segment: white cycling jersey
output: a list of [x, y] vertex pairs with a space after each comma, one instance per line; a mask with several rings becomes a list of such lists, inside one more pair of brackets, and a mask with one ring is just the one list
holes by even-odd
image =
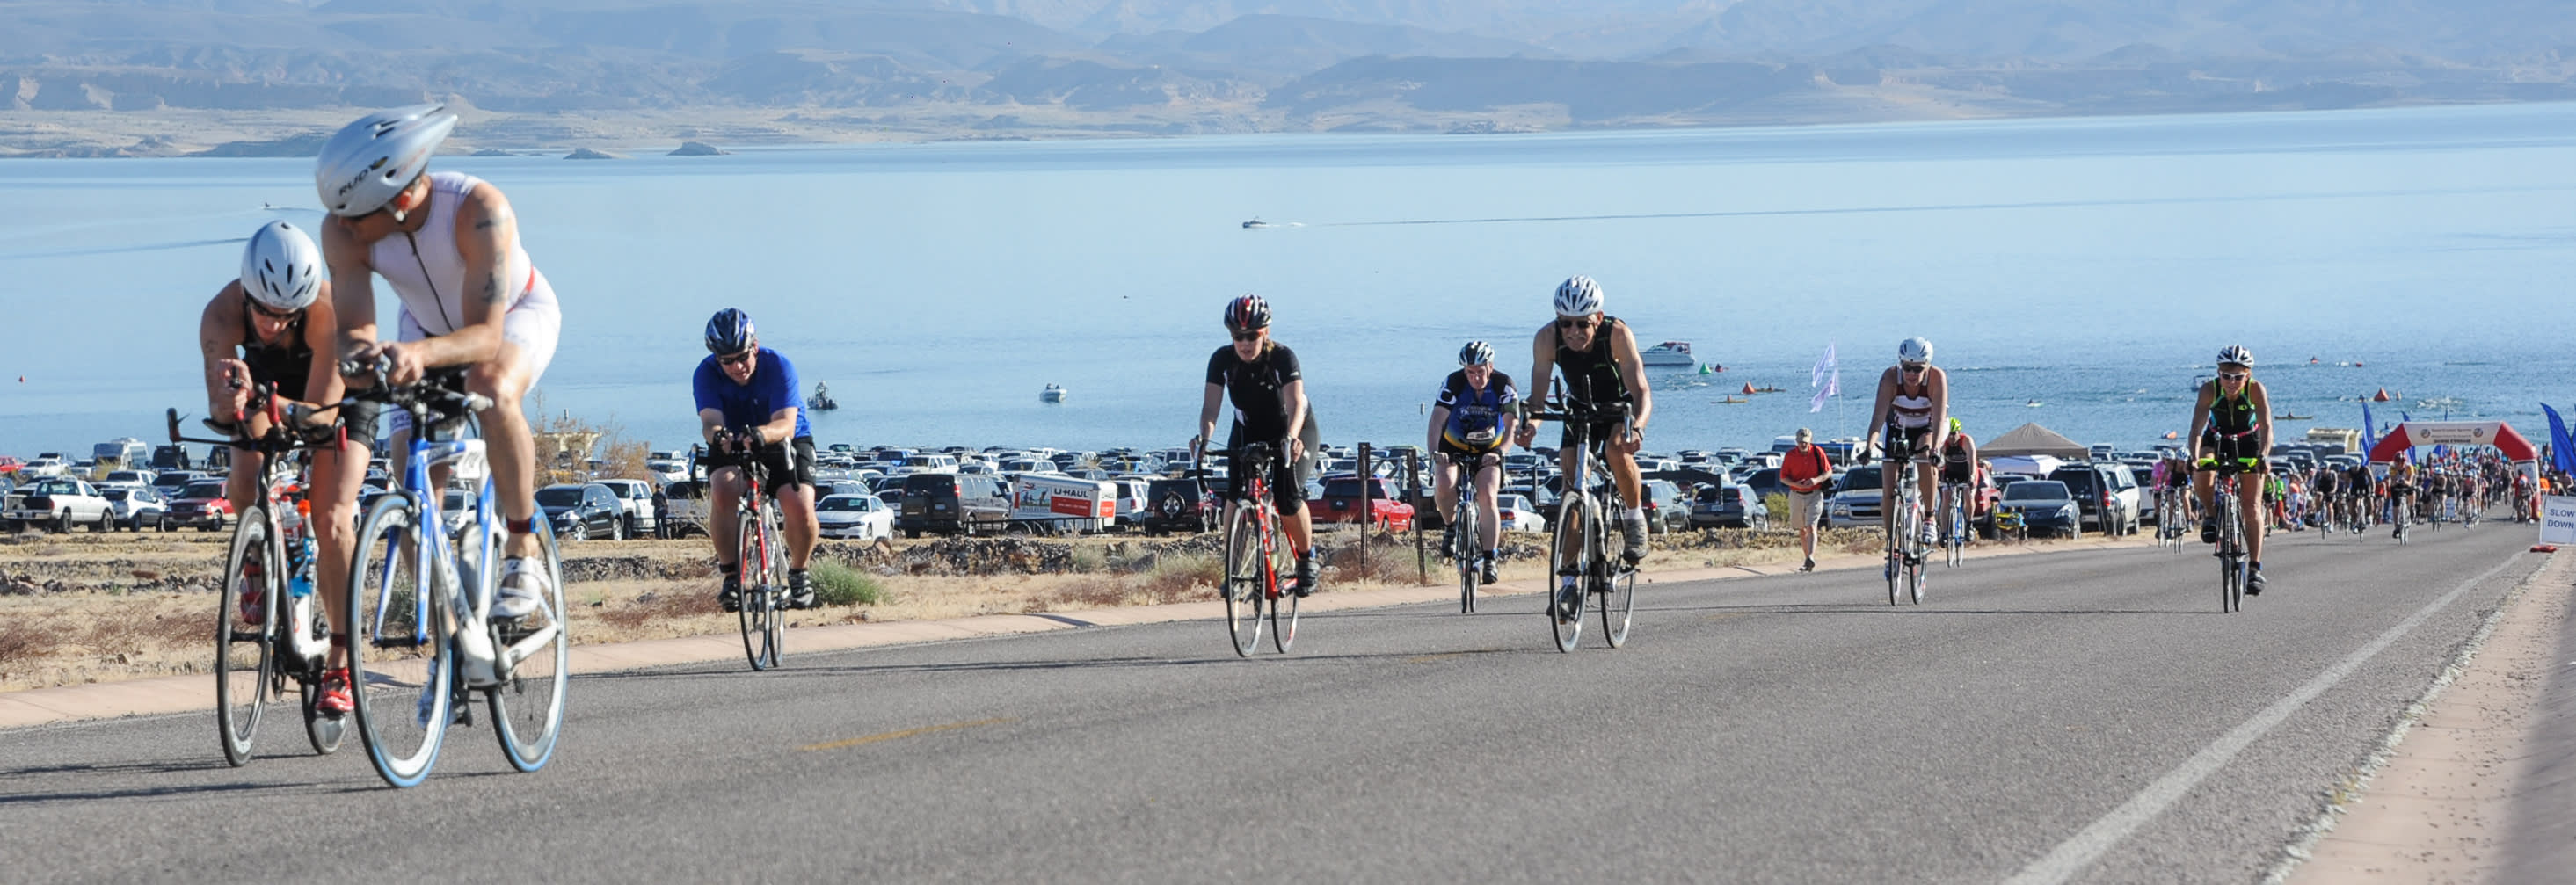
[[[444, 336], [463, 326], [466, 268], [454, 234], [455, 220], [459, 205], [480, 179], [457, 171], [430, 172], [431, 195], [426, 220], [418, 233], [403, 233], [378, 240], [369, 250], [370, 267], [394, 289], [408, 323], [431, 336]], [[510, 312], [531, 308], [555, 312], [555, 295], [514, 235], [501, 278], [518, 281], [519, 289], [510, 296]]]

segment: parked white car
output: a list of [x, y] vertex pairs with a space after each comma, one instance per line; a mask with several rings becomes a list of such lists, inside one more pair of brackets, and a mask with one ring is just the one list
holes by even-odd
[[158, 490], [148, 485], [121, 485], [101, 488], [99, 494], [109, 502], [115, 523], [119, 526], [138, 533], [147, 525], [161, 531], [170, 531], [174, 526], [169, 516], [167, 502]]
[[816, 506], [819, 536], [829, 538], [850, 538], [864, 541], [892, 537], [894, 511], [876, 496], [867, 494], [838, 494], [823, 498]]
[[58, 453], [43, 453], [25, 463], [18, 474], [24, 478], [60, 477], [69, 470], [69, 462]]
[[653, 487], [644, 480], [626, 479], [605, 479], [596, 482], [608, 487], [617, 498], [626, 515], [623, 534], [628, 537], [643, 537], [653, 535], [658, 527], [653, 504]]
[[1502, 528], [1507, 531], [1542, 533], [1548, 529], [1546, 520], [1529, 501], [1526, 496], [1518, 494], [1503, 494], [1497, 499]]
[[112, 532], [116, 526], [116, 518], [110, 503], [85, 481], [61, 477], [51, 477], [34, 482], [11, 493], [0, 516], [9, 526], [36, 525], [56, 532], [66, 532], [75, 526], [87, 526], [100, 533]]

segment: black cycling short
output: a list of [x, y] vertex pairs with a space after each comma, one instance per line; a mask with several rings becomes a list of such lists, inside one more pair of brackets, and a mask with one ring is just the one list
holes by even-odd
[[[780, 488], [791, 485], [813, 486], [816, 461], [814, 444], [810, 436], [795, 437], [787, 446], [763, 446], [750, 456], [759, 458], [767, 473], [767, 493], [773, 497]], [[711, 474], [716, 469], [740, 465], [746, 460], [744, 455], [711, 450], [701, 461]]]
[[[1292, 463], [1284, 439], [1270, 442], [1270, 490], [1276, 510], [1285, 516], [1302, 512], [1305, 483], [1310, 477], [1308, 472], [1298, 470], [1298, 465]], [[1230, 435], [1228, 446], [1228, 460], [1227, 495], [1230, 500], [1244, 500], [1250, 491], [1243, 479], [1251, 474], [1243, 454], [1245, 443], [1242, 425], [1237, 424]]]
[[1913, 456], [1923, 448], [1925, 439], [1930, 433], [1931, 427], [1903, 428], [1890, 424], [1882, 430], [1886, 459], [1891, 462], [1900, 461]]
[[1476, 463], [1485, 455], [1498, 454], [1501, 450], [1501, 445], [1483, 448], [1475, 448], [1463, 447], [1444, 436], [1439, 442], [1437, 449], [1439, 453], [1449, 456], [1453, 461]]
[[[1579, 425], [1584, 429], [1596, 450], [1615, 439], [1623, 424], [1627, 421], [1626, 410], [1633, 409], [1633, 405], [1624, 399], [1601, 404], [1595, 408], [1610, 410], [1616, 417], [1583, 422], [1567, 421], [1562, 423], [1559, 445], [1560, 451], [1569, 450], [1577, 445], [1576, 431]], [[1570, 404], [1568, 408], [1582, 408]]]
[[1975, 466], [1969, 462], [1944, 460], [1940, 474], [1942, 482], [1950, 484], [1971, 484], [1974, 480]]
[[2213, 457], [2222, 461], [2233, 459], [2260, 458], [2267, 454], [2261, 450], [2259, 435], [2247, 434], [2239, 436], [2223, 436], [2213, 431], [2204, 431], [2201, 440], [2201, 450], [2204, 457]]

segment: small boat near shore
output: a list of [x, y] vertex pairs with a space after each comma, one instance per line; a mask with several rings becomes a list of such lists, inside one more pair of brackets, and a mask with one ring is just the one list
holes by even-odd
[[1066, 389], [1059, 385], [1050, 383], [1043, 388], [1040, 395], [1041, 402], [1048, 403], [1063, 403], [1067, 394]]
[[814, 392], [807, 400], [806, 407], [808, 411], [830, 411], [838, 408], [837, 402], [828, 392], [827, 385], [823, 382], [817, 382]]
[[1648, 368], [1659, 369], [1668, 368], [1691, 369], [1699, 365], [1692, 353], [1690, 343], [1683, 341], [1666, 341], [1644, 351], [1640, 355], [1642, 364]]

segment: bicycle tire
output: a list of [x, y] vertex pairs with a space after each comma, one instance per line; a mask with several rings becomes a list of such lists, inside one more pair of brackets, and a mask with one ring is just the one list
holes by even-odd
[[755, 509], [737, 512], [736, 554], [739, 586], [738, 615], [740, 631], [749, 665], [755, 672], [769, 669], [771, 665], [770, 622], [775, 616], [770, 585], [773, 579], [768, 570], [769, 563], [763, 548], [762, 526]]
[[1275, 650], [1283, 654], [1289, 651], [1297, 636], [1300, 597], [1293, 592], [1280, 588], [1279, 575], [1291, 573], [1293, 565], [1286, 547], [1274, 536], [1271, 540], [1273, 552], [1266, 574], [1268, 587], [1265, 596], [1271, 634]]
[[1249, 657], [1258, 645], [1262, 628], [1262, 605], [1268, 590], [1263, 572], [1269, 567], [1259, 549], [1260, 540], [1257, 519], [1248, 504], [1235, 506], [1226, 526], [1225, 571], [1220, 589], [1225, 602], [1233, 647], [1240, 657]]
[[[1918, 527], [1921, 523], [1926, 508], [1915, 485], [1909, 484], [1905, 492], [1901, 521], [1906, 533], [1903, 537], [1904, 558], [1900, 571], [1905, 584], [1908, 597], [1913, 604], [1920, 604], [1922, 595], [1923, 567], [1929, 554]], [[1908, 480], [1917, 479], [1909, 475]]]
[[412, 500], [407, 493], [384, 496], [371, 506], [361, 524], [345, 602], [352, 630], [347, 650], [357, 729], [372, 766], [387, 783], [398, 788], [419, 785], [434, 767], [452, 712], [455, 658], [439, 625], [446, 623], [447, 600], [432, 581], [424, 598], [420, 558], [427, 553]]
[[1628, 639], [1633, 622], [1634, 595], [1637, 573], [1634, 569], [1621, 569], [1608, 577], [1600, 614], [1606, 642], [1610, 648], [1622, 648]]
[[[569, 627], [559, 547], [542, 511], [534, 517], [547, 591], [541, 598], [539, 631], [551, 630], [551, 638], [506, 668], [501, 682], [487, 691], [488, 706], [505, 757], [518, 772], [533, 772], [547, 765], [558, 744], [568, 692], [569, 672]], [[519, 624], [493, 626], [495, 651], [507, 654], [520, 642], [529, 641], [536, 633], [519, 628], [527, 622], [524, 618]]]
[[[1548, 597], [1548, 616], [1559, 652], [1570, 652], [1579, 644], [1585, 600], [1590, 594], [1585, 586], [1599, 553], [1594, 547], [1597, 517], [1581, 496], [1567, 497], [1561, 504], [1551, 544], [1550, 565], [1556, 583]], [[1569, 594], [1563, 591], [1563, 579], [1569, 575], [1576, 577], [1575, 592]]]
[[[282, 543], [270, 533], [265, 511], [256, 503], [244, 509], [228, 550], [221, 586], [227, 590], [217, 594], [215, 677], [218, 727], [222, 751], [229, 766], [240, 767], [249, 762], [254, 739], [267, 702], [277, 694], [276, 627], [284, 600], [279, 579]], [[241, 619], [240, 602], [245, 569], [254, 564], [261, 566], [256, 582], [262, 601], [259, 622], [254, 625]]]
[[1472, 613], [1476, 610], [1477, 592], [1481, 569], [1476, 561], [1483, 548], [1478, 520], [1477, 506], [1471, 495], [1460, 495], [1457, 506], [1456, 534], [1458, 538], [1454, 545], [1461, 592], [1461, 613]]
[[[2245, 529], [2235, 497], [2230, 494], [2214, 499], [2214, 507], [2223, 511], [2217, 515], [2220, 522], [2217, 556], [2220, 562], [2222, 613], [2241, 612], [2243, 577], [2242, 561], [2245, 538]], [[2233, 481], [2223, 476], [2220, 481]]]
[[1964, 563], [1964, 551], [1968, 526], [1966, 518], [1967, 507], [1961, 497], [1966, 493], [1965, 486], [1960, 486], [1955, 493], [1946, 496], [1947, 502], [1943, 508], [1949, 516], [1944, 521], [1949, 530], [1948, 541], [1945, 545], [1947, 556], [1947, 567], [1957, 567]]
[[771, 617], [767, 626], [769, 635], [770, 665], [773, 669], [783, 665], [784, 649], [784, 630], [788, 619], [784, 612], [789, 610], [788, 599], [789, 593], [785, 581], [787, 553], [781, 529], [782, 514], [776, 507], [765, 508], [764, 533], [764, 547], [768, 552], [767, 572], [774, 577], [771, 595]]
[[1913, 524], [1907, 521], [1903, 505], [1909, 483], [1908, 478], [1900, 478], [1897, 501], [1882, 503], [1883, 510], [1884, 562], [1882, 571], [1887, 585], [1888, 603], [1892, 606], [1899, 605], [1903, 579], [1901, 573], [1906, 552], [1905, 541], [1915, 530]]
[[[297, 689], [308, 743], [317, 755], [331, 755], [337, 751], [345, 737], [349, 720], [346, 714], [327, 714], [318, 707], [321, 698], [320, 681], [327, 668], [318, 666], [297, 678]], [[332, 632], [325, 606], [316, 603], [309, 606], [313, 621], [310, 635], [328, 638]], [[280, 645], [288, 643], [280, 630]]]

